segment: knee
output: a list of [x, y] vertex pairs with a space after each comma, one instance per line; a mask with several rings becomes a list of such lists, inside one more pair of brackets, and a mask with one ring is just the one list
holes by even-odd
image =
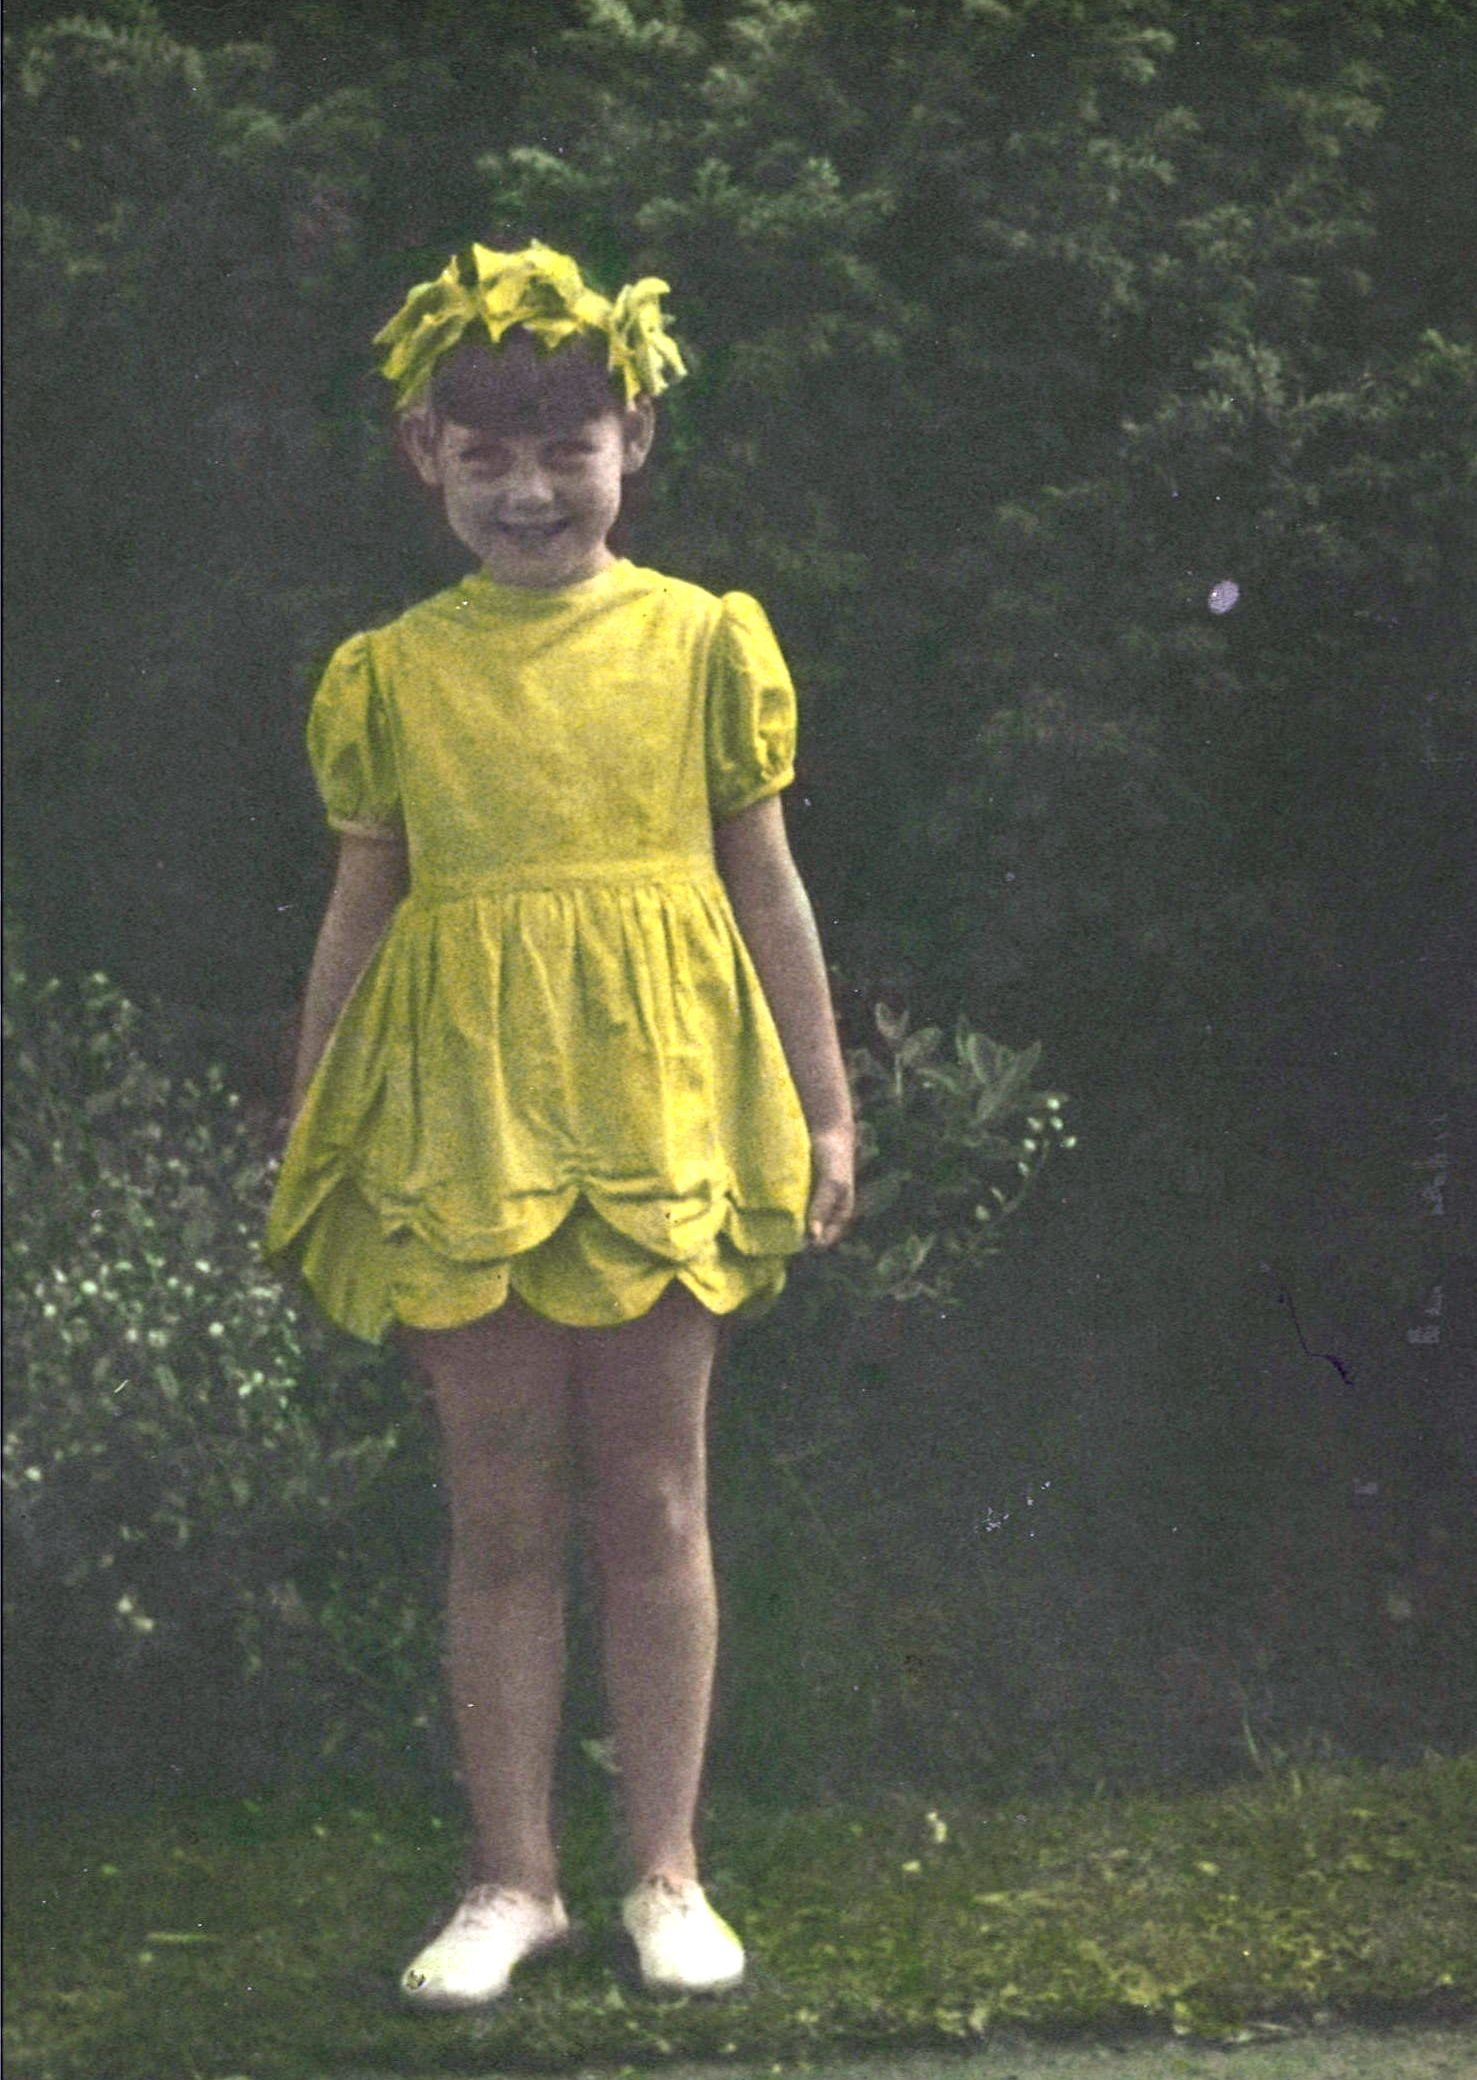
[[537, 1487], [491, 1479], [453, 1494], [451, 1505], [452, 1566], [458, 1573], [485, 1586], [564, 1574], [570, 1515], [567, 1497], [557, 1484]]
[[708, 1534], [704, 1485], [701, 1477], [669, 1474], [627, 1478], [609, 1482], [592, 1498], [591, 1513], [595, 1547], [604, 1577], [657, 1575], [679, 1569], [706, 1551]]

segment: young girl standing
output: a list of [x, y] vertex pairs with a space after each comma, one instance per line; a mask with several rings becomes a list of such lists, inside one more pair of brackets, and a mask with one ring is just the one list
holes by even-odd
[[790, 677], [759, 605], [635, 567], [608, 546], [626, 485], [652, 446], [655, 396], [684, 371], [650, 279], [605, 300], [548, 247], [506, 255], [476, 245], [415, 291], [380, 336], [410, 458], [478, 567], [458, 584], [338, 649], [314, 697], [309, 753], [341, 854], [307, 989], [288, 1140], [269, 1222], [268, 1251], [298, 1269], [332, 1319], [369, 1341], [395, 1333], [435, 1400], [452, 1528], [447, 1630], [450, 1688], [475, 1844], [470, 1886], [445, 1929], [404, 1972], [402, 1990], [417, 2005], [462, 2008], [496, 1998], [518, 1962], [567, 1935], [552, 1832], [552, 1784], [563, 1674], [567, 1536], [578, 1504], [590, 1530], [631, 1880], [621, 1912], [649, 1988], [714, 1992], [742, 1978], [745, 1952], [699, 1884], [694, 1829], [714, 1670], [717, 1606], [706, 1518], [706, 1407], [720, 1317], [767, 1311], [797, 1249], [833, 1244], [853, 1213], [854, 1124], [815, 919], [788, 849], [778, 794], [792, 780], [796, 714]]

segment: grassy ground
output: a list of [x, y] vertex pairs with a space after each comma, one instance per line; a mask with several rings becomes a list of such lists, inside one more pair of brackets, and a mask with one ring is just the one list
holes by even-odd
[[1252, 2040], [1270, 2025], [1330, 2016], [1396, 2019], [1477, 2011], [1477, 1759], [1431, 1760], [1414, 1770], [1288, 1771], [1208, 1794], [987, 1808], [892, 1799], [874, 1807], [777, 1814], [715, 1803], [706, 1830], [708, 1886], [750, 1945], [751, 1979], [741, 1995], [718, 2002], [655, 2002], [636, 1991], [617, 1941], [617, 1882], [604, 1810], [583, 1806], [566, 1820], [566, 1894], [581, 1930], [573, 1954], [528, 1970], [498, 2009], [470, 2018], [403, 2014], [393, 1994], [395, 1973], [453, 1897], [461, 1855], [456, 1822], [426, 1808], [386, 1804], [326, 1780], [314, 1793], [71, 1818], [13, 1830], [9, 1846], [8, 2071], [17, 2080], [288, 2080], [359, 2070], [403, 2075], [661, 2065], [675, 2059], [728, 2060], [734, 2073], [799, 2062], [833, 2066], [845, 2053], [988, 2045], [1000, 2031], [1075, 2032]]
[[[1225, 2048], [1177, 2039], [1160, 2042], [1140, 2036], [1060, 2042], [1000, 2030], [979, 2048], [894, 2053], [878, 2052], [832, 2055], [794, 2063], [732, 2059], [715, 2063], [663, 2063], [660, 2080], [773, 2080], [776, 2074], [811, 2080], [1231, 2080]], [[1234, 2080], [1471, 2080], [1477, 2069], [1477, 2026], [1425, 2025], [1371, 2028], [1315, 2026], [1235, 2049]], [[629, 2066], [581, 2067], [569, 2080], [620, 2080], [642, 2070]], [[334, 2074], [331, 2080], [402, 2080], [399, 2074], [353, 2070]], [[504, 2080], [498, 2073], [482, 2073], [475, 2080]]]

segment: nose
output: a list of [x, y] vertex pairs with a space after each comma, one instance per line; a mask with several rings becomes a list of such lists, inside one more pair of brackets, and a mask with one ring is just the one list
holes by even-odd
[[505, 472], [501, 487], [504, 510], [511, 516], [533, 515], [546, 510], [553, 501], [553, 490], [548, 473], [536, 455], [514, 456]]

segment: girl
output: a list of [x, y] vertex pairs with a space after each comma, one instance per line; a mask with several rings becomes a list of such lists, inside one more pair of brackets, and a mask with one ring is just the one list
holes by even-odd
[[403, 1992], [420, 2006], [465, 2007], [497, 1997], [518, 1962], [567, 1935], [552, 1836], [551, 1792], [564, 1660], [566, 1541], [577, 1498], [589, 1523], [630, 1868], [622, 1914], [648, 1988], [714, 1992], [742, 1978], [745, 1952], [700, 1886], [693, 1830], [714, 1672], [716, 1604], [706, 1517], [705, 1416], [720, 1317], [767, 1311], [797, 1249], [832, 1245], [852, 1217], [855, 1131], [815, 919], [788, 850], [778, 795], [793, 777], [795, 697], [761, 608], [632, 565], [608, 546], [625, 487], [652, 447], [655, 396], [684, 371], [649, 279], [606, 302], [571, 261], [538, 244], [512, 255], [474, 246], [412, 295], [377, 340], [398, 390], [404, 448], [478, 567], [458, 584], [337, 650], [313, 700], [309, 753], [341, 855], [306, 994], [289, 1135], [270, 1218], [267, 1249], [300, 1272], [331, 1318], [369, 1341], [395, 1333], [435, 1400], [451, 1526], [448, 1638], [450, 1688], [475, 1844], [470, 1886], [445, 1929], [404, 1972]]

